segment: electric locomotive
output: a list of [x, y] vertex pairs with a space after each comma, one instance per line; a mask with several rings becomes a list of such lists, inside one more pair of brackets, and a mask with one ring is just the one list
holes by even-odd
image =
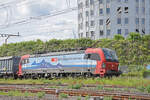
[[45, 54], [27, 55], [26, 55], [19, 57], [4, 57], [0, 58], [0, 76], [3, 77], [7, 77], [11, 76], [16, 77], [35, 78], [44, 78], [73, 76], [83, 76], [87, 77], [94, 76], [100, 76], [100, 77], [116, 75], [117, 76], [121, 74], [122, 73], [118, 70], [119, 62], [116, 53], [116, 52], [110, 49], [104, 48], [89, 48], [85, 50], [70, 51], [66, 52], [67, 51], [57, 52], [53, 52]]
[[118, 70], [119, 62], [117, 57], [115, 51], [105, 48], [89, 48], [85, 50], [66, 52], [55, 52], [47, 54], [31, 55], [26, 55], [21, 57], [21, 60], [19, 66], [19, 70], [18, 74], [19, 76], [32, 77], [51, 77], [70, 76], [100, 76], [100, 77], [116, 75], [117, 76], [121, 74], [122, 73]]

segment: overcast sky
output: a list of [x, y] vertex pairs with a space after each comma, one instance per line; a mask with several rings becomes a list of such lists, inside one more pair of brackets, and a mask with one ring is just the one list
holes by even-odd
[[[26, 21], [29, 23], [25, 24], [21, 23], [17, 24], [13, 24], [16, 23], [22, 20], [36, 17], [54, 13], [54, 12], [69, 8], [68, 7], [66, 1], [67, 0], [1, 0], [0, 3], [0, 33], [9, 34], [17, 34], [17, 32], [19, 32], [21, 36], [19, 37], [11, 37], [8, 41], [9, 43], [16, 42], [33, 40], [40, 39], [44, 41], [52, 39], [63, 39], [74, 38], [74, 37], [73, 33], [77, 34], [77, 10], [66, 14], [62, 14], [57, 16], [40, 19], [30, 20]], [[71, 1], [70, 4], [71, 7], [76, 7], [77, 5], [76, 0], [69, 0]], [[0, 45], [3, 43], [5, 38], [0, 38]], [[11, 6], [6, 6], [9, 5]]]

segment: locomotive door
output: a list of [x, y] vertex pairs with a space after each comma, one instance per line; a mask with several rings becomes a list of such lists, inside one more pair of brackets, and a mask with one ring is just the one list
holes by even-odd
[[93, 62], [92, 60], [88, 59], [87, 60], [87, 71], [90, 72], [92, 70]]
[[90, 72], [92, 70], [93, 62], [91, 59], [91, 54], [85, 54], [84, 59], [86, 59], [86, 72]]
[[97, 61], [100, 61], [100, 56], [96, 53], [88, 53], [90, 54], [85, 54], [85, 57], [83, 58], [87, 59], [87, 67], [89, 72], [94, 73], [95, 72], [96, 64], [97, 66]]

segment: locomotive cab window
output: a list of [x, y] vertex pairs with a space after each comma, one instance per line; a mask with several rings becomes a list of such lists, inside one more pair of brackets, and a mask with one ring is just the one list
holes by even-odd
[[23, 61], [22, 59], [22, 64], [26, 64], [29, 63], [29, 59], [24, 59]]
[[96, 60], [100, 61], [101, 60], [99, 55], [95, 53], [88, 53], [90, 54], [85, 54], [84, 59]]
[[106, 60], [112, 62], [118, 62], [118, 58], [115, 52], [116, 51], [114, 51], [107, 49], [103, 49], [104, 55]]

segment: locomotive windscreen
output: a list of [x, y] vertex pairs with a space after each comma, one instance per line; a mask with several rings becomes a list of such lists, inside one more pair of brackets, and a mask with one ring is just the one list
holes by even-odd
[[112, 62], [118, 62], [118, 58], [115, 51], [113, 51], [109, 49], [103, 48], [104, 55], [106, 60]]

